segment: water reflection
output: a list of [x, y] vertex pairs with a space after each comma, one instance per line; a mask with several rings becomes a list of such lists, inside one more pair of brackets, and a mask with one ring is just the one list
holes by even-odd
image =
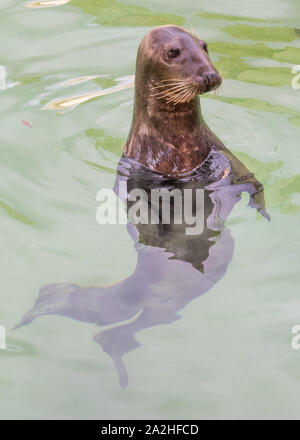
[[[135, 336], [139, 331], [154, 326], [171, 323], [180, 318], [179, 312], [191, 301], [208, 291], [223, 277], [233, 256], [234, 242], [229, 230], [225, 225], [225, 221], [235, 205], [240, 199], [241, 192], [246, 191], [250, 196], [250, 204], [268, 219], [264, 206], [263, 187], [243, 164], [226, 150], [222, 153], [213, 151], [200, 168], [191, 175], [178, 179], [167, 178], [146, 169], [135, 162], [122, 158], [119, 164], [115, 190], [130, 210], [133, 202], [128, 200], [128, 192], [135, 188], [144, 189], [148, 195], [152, 189], [178, 190], [183, 194], [184, 189], [191, 189], [194, 195], [197, 189], [203, 190], [204, 198], [203, 212], [197, 215], [204, 215], [204, 225], [202, 233], [197, 235], [186, 235], [186, 227], [190, 226], [183, 220], [182, 224], [177, 224], [174, 220], [174, 204], [171, 203], [171, 224], [163, 224], [161, 217], [161, 206], [158, 213], [160, 219], [158, 224], [128, 224], [128, 231], [132, 238], [138, 254], [138, 259], [136, 269], [132, 276], [120, 283], [109, 287], [83, 287], [70, 283], [43, 286], [33, 307], [16, 327], [29, 323], [38, 316], [53, 314], [66, 316], [83, 322], [94, 323], [101, 327], [115, 325], [107, 329], [101, 329], [93, 338], [113, 360], [122, 388], [128, 384], [128, 374], [123, 359], [124, 355], [140, 345]], [[118, 188], [124, 188], [125, 181], [127, 185], [126, 193], [118, 193]], [[196, 197], [192, 197], [192, 207], [195, 213]], [[151, 205], [151, 196], [147, 207], [150, 213]], [[183, 197], [183, 205], [187, 201]]]
[[[116, 81], [120, 81], [120, 84], [107, 88], [103, 90], [98, 90], [94, 92], [87, 94], [66, 98], [62, 98], [56, 99], [50, 102], [45, 106], [45, 110], [62, 109], [73, 108], [92, 99], [108, 95], [119, 92], [125, 90], [134, 86], [134, 75], [130, 75], [122, 78], [117, 78]], [[71, 80], [65, 83], [65, 86], [77, 84], [81, 82], [96, 78], [96, 76], [92, 76], [88, 77], [84, 77], [76, 79]]]
[[66, 4], [70, 2], [72, 0], [42, 0], [40, 1], [32, 1], [28, 2], [25, 6], [27, 8], [33, 8], [50, 7], [61, 6]]

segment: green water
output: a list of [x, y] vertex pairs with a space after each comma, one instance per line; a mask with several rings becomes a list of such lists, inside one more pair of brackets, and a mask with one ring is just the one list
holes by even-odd
[[[300, 178], [299, 170], [300, 91], [292, 88], [291, 67], [300, 64], [299, 0], [240, 1], [202, 0], [198, 5], [193, 1], [154, 0], [150, 3], [143, 0], [73, 0], [65, 5], [46, 8], [25, 8], [25, 0], [0, 0], [0, 63], [6, 70], [6, 90], [0, 90], [0, 243], [1, 288], [0, 293], [0, 323], [7, 328], [7, 350], [0, 350], [0, 419], [33, 418], [146, 418], [298, 418], [300, 413], [300, 352], [291, 348], [291, 328], [300, 322], [299, 275], [299, 246]], [[122, 145], [130, 126], [133, 103], [133, 89], [97, 98], [66, 110], [44, 110], [49, 101], [92, 93], [118, 84], [115, 80], [134, 73], [136, 51], [140, 40], [151, 27], [170, 23], [181, 25], [207, 41], [211, 56], [224, 78], [220, 93], [201, 98], [202, 110], [208, 123], [221, 139], [264, 184], [267, 208], [273, 220], [269, 223], [248, 207], [245, 195], [226, 221], [235, 242], [234, 256], [225, 276], [205, 295], [193, 301], [181, 313], [182, 319], [138, 333], [139, 349], [131, 351], [124, 359], [129, 373], [129, 387], [121, 389], [111, 360], [91, 338], [98, 331], [95, 325], [53, 315], [43, 317], [15, 331], [11, 330], [32, 306], [42, 286], [55, 282], [73, 282], [85, 286], [102, 286], [116, 283], [133, 273], [136, 262], [136, 253], [124, 225], [99, 226], [95, 220], [97, 190], [113, 186]], [[83, 76], [98, 76], [72, 86], [65, 82]]]

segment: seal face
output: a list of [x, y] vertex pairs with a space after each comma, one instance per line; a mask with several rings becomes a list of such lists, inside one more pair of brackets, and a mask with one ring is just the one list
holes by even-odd
[[151, 169], [165, 175], [181, 175], [198, 167], [208, 155], [212, 147], [223, 146], [209, 129], [202, 118], [198, 95], [214, 90], [221, 85], [221, 77], [209, 58], [207, 43], [178, 26], [168, 25], [153, 29], [144, 37], [138, 49], [136, 65], [134, 113], [131, 129], [124, 150], [124, 154]]

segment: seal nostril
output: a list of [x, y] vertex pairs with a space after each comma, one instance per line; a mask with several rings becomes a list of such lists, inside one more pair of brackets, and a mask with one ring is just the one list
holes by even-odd
[[208, 74], [210, 82], [214, 82], [217, 81], [217, 74], [214, 72], [212, 72]]
[[202, 76], [206, 83], [207, 87], [212, 88], [216, 87], [219, 84], [220, 80], [219, 74], [217, 72], [211, 71], [213, 72], [207, 72], [202, 75]]

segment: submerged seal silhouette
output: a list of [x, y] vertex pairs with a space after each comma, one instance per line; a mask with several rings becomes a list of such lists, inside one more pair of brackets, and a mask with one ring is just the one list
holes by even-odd
[[149, 168], [164, 175], [176, 176], [194, 170], [207, 158], [212, 146], [222, 148], [223, 144], [210, 130], [204, 121], [200, 108], [199, 95], [213, 90], [220, 86], [222, 80], [220, 75], [210, 60], [206, 42], [187, 31], [174, 25], [156, 27], [147, 34], [138, 47], [136, 66], [134, 110], [131, 129], [124, 150], [124, 154]]

